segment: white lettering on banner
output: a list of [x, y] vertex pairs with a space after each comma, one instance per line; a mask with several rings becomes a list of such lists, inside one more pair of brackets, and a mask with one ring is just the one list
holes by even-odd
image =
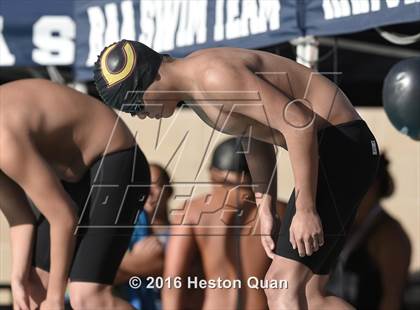
[[400, 0], [386, 0], [387, 5], [389, 8], [393, 8], [398, 6], [400, 4]]
[[181, 6], [180, 19], [176, 39], [176, 46], [180, 47], [185, 46], [193, 45], [194, 43], [199, 44], [206, 42], [207, 32], [207, 0], [202, 0], [198, 1], [182, 1]]
[[4, 20], [2, 16], [0, 16], [0, 66], [11, 66], [15, 64], [15, 57], [10, 51], [7, 45], [7, 43], [3, 35], [3, 22]]
[[406, 5], [415, 3], [419, 2], [420, 4], [420, 0], [405, 0], [404, 3]]
[[[225, 39], [233, 39], [247, 36], [251, 33], [254, 34], [266, 32], [268, 30], [276, 30], [280, 29], [280, 14], [281, 6], [280, 1], [275, 0], [267, 1], [259, 1], [257, 4], [257, 0], [243, 0], [241, 8], [240, 8], [238, 0], [226, 0], [226, 10], [227, 14], [226, 19], [225, 29], [221, 28], [220, 19], [223, 18], [223, 1], [216, 2], [216, 21], [214, 35], [215, 42]], [[223, 35], [224, 31], [226, 32], [225, 37]]]
[[379, 10], [380, 8], [380, 1], [382, 0], [371, 0], [371, 11], [374, 12]]
[[335, 16], [342, 17], [350, 16], [351, 12], [350, 11], [350, 2], [347, 0], [344, 1], [340, 0], [331, 0], [334, 11], [337, 15]]
[[129, 0], [126, 0], [121, 3], [122, 20], [121, 33], [121, 37], [125, 39], [131, 40], [135, 40], [136, 37], [135, 32], [135, 18], [134, 11], [133, 2]]
[[106, 47], [107, 46], [116, 42], [120, 40], [119, 31], [119, 27], [118, 12], [117, 5], [114, 3], [110, 3], [106, 5], [105, 4], [106, 28], [104, 42]]
[[[160, 52], [194, 44], [201, 44], [207, 42], [207, 28], [208, 0], [171, 0], [139, 1], [140, 18], [140, 34], [136, 34], [134, 7], [133, 1], [125, 0], [121, 2], [121, 25], [120, 25], [118, 5], [114, 3], [105, 4], [103, 9], [99, 6], [94, 6], [87, 9], [87, 13], [90, 25], [89, 42], [89, 54], [87, 58], [86, 65], [90, 67], [94, 64], [103, 47], [123, 38], [130, 39], [136, 39]], [[281, 7], [280, 0], [263, 1], [259, 0], [215, 0], [216, 9], [215, 13], [214, 36], [215, 41], [239, 38], [254, 34], [262, 33], [268, 30], [276, 30], [280, 28], [280, 11]], [[224, 13], [225, 5], [227, 14]]]
[[90, 7], [87, 11], [89, 22], [90, 31], [89, 36], [89, 54], [85, 65], [89, 67], [93, 66], [96, 61], [98, 56], [102, 50], [105, 45], [104, 43], [105, 21], [105, 17], [102, 10], [98, 7]]
[[140, 22], [141, 34], [139, 37], [139, 41], [149, 46], [152, 46], [155, 30], [155, 24], [154, 20], [155, 12], [156, 8], [153, 1], [140, 1]]
[[123, 1], [121, 4], [121, 14], [122, 18], [121, 29], [120, 26], [117, 3], [109, 3], [104, 6], [104, 11], [98, 6], [88, 7], [87, 12], [90, 27], [89, 40], [89, 54], [86, 62], [86, 66], [93, 66], [104, 47], [123, 39], [135, 40], [136, 36], [135, 34], [134, 9], [131, 1]]
[[323, 0], [322, 4], [324, 15], [324, 19], [327, 20], [334, 18], [334, 12], [331, 1], [329, 0]]
[[[261, 16], [262, 20], [265, 24], [265, 25], [269, 24], [269, 28], [271, 31], [280, 29], [280, 12], [281, 8], [280, 1], [260, 1], [259, 4], [260, 5], [259, 16]], [[266, 31], [267, 27], [263, 30]]]
[[[180, 10], [180, 0], [173, 0], [169, 1], [165, 0], [156, 0], [151, 3], [156, 6], [155, 15], [156, 30], [155, 37], [153, 43], [151, 47], [158, 51], [171, 50], [175, 48], [175, 35], [176, 33]], [[140, 2], [143, 3], [144, 1]]]
[[39, 64], [44, 65], [54, 64], [55, 65], [68, 65], [73, 63], [75, 58], [75, 43], [74, 41], [76, 33], [76, 27], [74, 21], [68, 16], [43, 16], [33, 25], [33, 42], [36, 47], [33, 51], [32, 54], [33, 61]]
[[215, 14], [214, 35], [214, 40], [216, 41], [220, 41], [224, 39], [224, 0], [215, 0]]
[[352, 11], [353, 15], [364, 14], [369, 12], [370, 6], [369, 0], [351, 0]]
[[323, 0], [322, 5], [324, 13], [324, 19], [327, 20], [333, 19], [340, 18], [353, 15], [365, 14], [371, 12], [376, 12], [382, 9], [391, 9], [401, 7], [401, 4], [405, 5], [409, 5], [417, 3], [420, 3], [420, 0], [404, 0], [404, 2], [401, 0]]
[[[226, 4], [226, 9], [227, 13], [226, 20], [226, 39], [232, 39], [236, 38], [241, 37], [241, 17], [239, 11], [239, 0], [229, 0]], [[254, 14], [258, 14], [256, 10]]]
[[241, 36], [248, 36], [250, 32], [253, 34], [263, 33], [266, 29], [266, 23], [261, 21], [255, 13], [258, 12], [258, 5], [256, 1], [252, 0], [253, 1], [247, 1], [247, 4], [242, 7], [242, 12], [241, 21], [242, 19], [241, 32], [242, 30]]

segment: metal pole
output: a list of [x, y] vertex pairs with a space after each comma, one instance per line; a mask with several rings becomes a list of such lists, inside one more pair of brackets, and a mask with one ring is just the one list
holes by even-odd
[[[398, 58], [407, 58], [416, 57], [420, 56], [420, 51], [404, 48], [372, 43], [362, 42], [353, 40], [345, 39], [337, 39], [337, 44], [339, 48], [365, 53], [372, 54], [389, 57]], [[327, 46], [334, 46], [334, 39], [330, 38], [318, 38], [319, 44]]]

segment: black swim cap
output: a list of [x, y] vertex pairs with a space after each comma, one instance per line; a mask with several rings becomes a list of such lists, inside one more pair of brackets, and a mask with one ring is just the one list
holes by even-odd
[[249, 173], [248, 167], [245, 155], [243, 151], [240, 138], [230, 138], [217, 146], [213, 154], [211, 166], [220, 170], [227, 171], [240, 172], [244, 172]]
[[141, 43], [136, 41], [123, 40], [106, 47], [100, 54], [94, 68], [94, 81], [99, 94], [105, 103], [110, 106], [119, 110], [133, 114], [137, 114], [142, 109], [143, 103], [143, 92], [153, 83], [164, 56], [156, 52], [152, 49]]

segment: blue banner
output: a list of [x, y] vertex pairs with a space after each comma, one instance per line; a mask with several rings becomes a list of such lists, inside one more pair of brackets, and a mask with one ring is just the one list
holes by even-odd
[[296, 11], [296, 5], [294, 0], [281, 1], [277, 0], [175, 0], [144, 0], [138, 1], [114, 0], [112, 1], [86, 1], [79, 3], [75, 9], [75, 17], [79, 29], [84, 29], [78, 32], [77, 41], [76, 71], [78, 80], [91, 79], [93, 75], [88, 70], [93, 64], [103, 47], [121, 39], [138, 40], [159, 52], [167, 52], [176, 57], [183, 56], [197, 49], [221, 46], [234, 46], [246, 48], [255, 48], [267, 46], [287, 41], [301, 34], [295, 17]]
[[73, 4], [81, 1], [74, 2], [67, 0], [0, 0], [0, 66], [24, 66], [47, 65], [73, 65], [75, 58], [75, 51], [76, 25], [73, 18]]
[[328, 35], [334, 35], [361, 31], [381, 26], [406, 22], [420, 21], [420, 0], [305, 0], [305, 19], [302, 26], [306, 34], [319, 36]]

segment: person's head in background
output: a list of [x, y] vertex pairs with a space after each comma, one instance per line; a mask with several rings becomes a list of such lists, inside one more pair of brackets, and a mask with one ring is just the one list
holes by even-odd
[[213, 154], [210, 167], [210, 179], [217, 183], [224, 183], [227, 185], [232, 185], [247, 184], [251, 183], [251, 179], [244, 152], [243, 151], [240, 138], [229, 138], [217, 146], [214, 151]]
[[245, 155], [242, 148], [241, 139], [239, 138], [229, 138], [217, 146], [214, 150], [209, 171], [210, 171], [210, 176], [211, 182], [225, 187], [230, 187], [235, 188], [240, 198], [239, 204], [242, 204], [244, 199], [252, 199], [253, 195], [251, 184], [251, 178]]
[[370, 210], [379, 204], [382, 200], [391, 196], [394, 192], [395, 187], [393, 178], [390, 173], [388, 168], [389, 164], [389, 161], [386, 155], [386, 153], [382, 153], [380, 157], [376, 178], [369, 189], [362, 201], [357, 215], [356, 222], [362, 221], [367, 215]]
[[157, 164], [150, 164], [151, 184], [150, 193], [144, 207], [144, 209], [147, 214], [152, 225], [169, 225], [168, 214], [168, 202], [173, 193], [173, 189], [170, 182], [170, 177], [167, 171], [161, 166]]

